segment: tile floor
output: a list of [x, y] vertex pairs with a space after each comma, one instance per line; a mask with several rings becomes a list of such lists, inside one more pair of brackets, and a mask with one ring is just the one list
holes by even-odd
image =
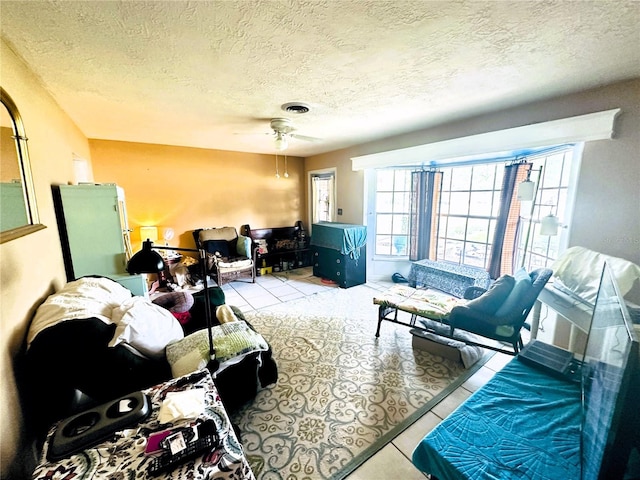
[[[414, 448], [424, 436], [476, 390], [483, 385], [513, 357], [498, 353], [462, 385], [443, 400], [381, 450], [348, 476], [346, 480], [396, 479], [411, 480], [423, 480], [429, 477], [412, 466], [411, 457]], [[325, 290], [339, 287], [323, 283], [321, 279], [310, 275], [310, 269], [301, 269], [274, 275], [268, 275], [256, 278], [256, 284], [238, 281], [223, 285], [226, 302], [237, 307], [244, 313], [320, 292]], [[367, 282], [371, 287], [383, 290], [392, 286], [391, 281]]]

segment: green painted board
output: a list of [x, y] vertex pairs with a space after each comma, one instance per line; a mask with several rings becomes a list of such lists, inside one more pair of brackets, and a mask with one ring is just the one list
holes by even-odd
[[60, 228], [68, 280], [70, 281], [86, 275], [103, 275], [122, 274], [126, 272], [126, 258], [122, 227], [119, 211], [117, 189], [116, 185], [60, 185], [59, 190], [60, 211], [58, 211]]

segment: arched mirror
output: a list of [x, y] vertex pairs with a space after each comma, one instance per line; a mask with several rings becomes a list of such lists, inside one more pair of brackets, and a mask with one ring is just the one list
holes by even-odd
[[0, 87], [0, 98], [2, 105], [0, 113], [0, 244], [15, 239], [44, 228], [39, 222], [27, 147], [27, 140], [23, 123], [15, 103], [2, 87]]

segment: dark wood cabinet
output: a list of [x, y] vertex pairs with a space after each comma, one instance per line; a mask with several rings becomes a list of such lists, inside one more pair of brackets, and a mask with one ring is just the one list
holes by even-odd
[[317, 246], [312, 246], [313, 262], [313, 272], [314, 276], [328, 279], [337, 283], [340, 287], [345, 288], [365, 283], [366, 281], [366, 247], [360, 247], [360, 257], [356, 260], [349, 255], [340, 253], [340, 251], [334, 249]]
[[321, 222], [313, 225], [311, 240], [311, 247], [313, 254], [313, 272], [315, 276], [331, 280], [337, 283], [340, 287], [345, 288], [365, 283], [366, 279], [366, 227], [362, 225], [347, 224], [336, 222]]

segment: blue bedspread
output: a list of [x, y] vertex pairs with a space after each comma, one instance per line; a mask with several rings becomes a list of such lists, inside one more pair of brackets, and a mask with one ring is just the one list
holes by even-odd
[[413, 463], [422, 471], [434, 475], [440, 480], [474, 479], [571, 480], [580, 478], [580, 431], [581, 405], [579, 385], [554, 378], [514, 359], [482, 388], [474, 394], [421, 441], [413, 452]]

